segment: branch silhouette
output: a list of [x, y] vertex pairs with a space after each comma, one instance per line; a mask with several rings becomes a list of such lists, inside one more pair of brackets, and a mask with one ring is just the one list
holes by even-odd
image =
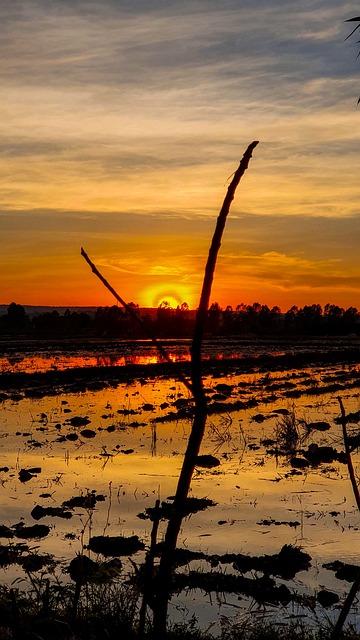
[[187, 498], [196, 461], [204, 434], [207, 416], [207, 401], [203, 385], [201, 366], [201, 352], [204, 330], [208, 312], [211, 291], [217, 258], [227, 218], [236, 189], [249, 164], [254, 149], [258, 145], [258, 141], [254, 141], [247, 148], [229, 186], [218, 217], [207, 260], [191, 349], [191, 368], [192, 390], [195, 402], [195, 411], [192, 428], [189, 438], [179, 478], [171, 515], [164, 540], [155, 592], [155, 601], [153, 625], [153, 637], [157, 640], [164, 640], [166, 636], [167, 610], [170, 592], [173, 563], [173, 558], [184, 513], [184, 505]]
[[[337, 399], [340, 406], [342, 428], [348, 469], [354, 495], [359, 512], [360, 512], [360, 495], [351, 456], [351, 451], [348, 437], [346, 423], [347, 423], [345, 410], [342, 399], [339, 395]], [[351, 607], [360, 587], [360, 568], [358, 573], [348, 594], [345, 600], [336, 623], [331, 633], [330, 640], [338, 640], [341, 636], [342, 630], [350, 611]]]
[[[158, 350], [161, 356], [169, 363], [173, 366], [173, 362], [161, 343], [155, 336], [147, 325], [131, 306], [127, 304], [110, 284], [102, 275], [87, 254], [83, 248], [81, 248], [81, 254], [89, 265], [92, 271], [112, 294], [115, 298], [125, 309], [133, 319], [146, 333]], [[192, 392], [192, 384], [179, 372], [177, 372], [177, 376], [190, 392]]]

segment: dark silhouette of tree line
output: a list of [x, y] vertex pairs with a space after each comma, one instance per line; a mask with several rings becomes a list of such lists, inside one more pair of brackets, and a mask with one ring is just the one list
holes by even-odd
[[211, 332], [227, 335], [257, 335], [261, 336], [284, 335], [344, 335], [360, 333], [360, 312], [354, 307], [344, 308], [328, 303], [323, 307], [319, 304], [306, 305], [303, 307], [293, 306], [283, 314], [278, 306], [270, 308], [255, 301], [252, 305], [238, 304], [235, 309], [228, 305], [223, 311], [216, 302], [209, 308], [209, 322]]
[[[302, 307], [293, 306], [283, 314], [278, 306], [270, 308], [257, 302], [248, 305], [241, 303], [234, 308], [230, 304], [223, 309], [216, 301], [209, 308], [205, 331], [206, 335], [239, 336], [280, 336], [339, 335], [360, 334], [360, 312], [353, 306], [346, 309], [329, 303], [323, 307], [319, 304], [306, 305]], [[142, 338], [147, 336], [124, 309], [116, 305], [97, 308], [93, 314], [88, 312], [68, 309], [62, 314], [56, 309], [39, 313], [30, 318], [22, 305], [12, 302], [7, 309], [7, 313], [0, 317], [0, 336], [22, 336], [36, 338], [56, 337], [135, 338]], [[140, 315], [148, 327], [159, 337], [188, 337], [192, 335], [195, 321], [195, 311], [190, 309], [186, 302], [173, 309], [167, 301], [163, 301], [156, 310], [142, 309], [135, 303], [129, 303], [133, 310]]]

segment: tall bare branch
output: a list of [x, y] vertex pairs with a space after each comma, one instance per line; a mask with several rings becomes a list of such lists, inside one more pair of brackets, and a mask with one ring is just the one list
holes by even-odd
[[203, 386], [201, 367], [201, 351], [203, 337], [208, 311], [212, 285], [218, 253], [221, 245], [221, 241], [231, 203], [240, 180], [247, 168], [254, 149], [259, 141], [254, 141], [248, 147], [230, 184], [217, 220], [205, 270], [199, 306], [197, 313], [191, 351], [192, 389], [195, 401], [195, 414], [179, 478], [171, 516], [167, 528], [160, 563], [156, 593], [156, 604], [154, 611], [153, 633], [156, 640], [163, 640], [166, 636], [167, 609], [170, 590], [173, 558], [182, 521], [183, 508], [188, 494], [196, 462], [196, 458], [199, 452], [205, 429], [207, 414], [207, 401]]

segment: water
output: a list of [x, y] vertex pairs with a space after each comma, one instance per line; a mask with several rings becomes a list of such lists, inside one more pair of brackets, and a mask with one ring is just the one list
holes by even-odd
[[[8, 342], [0, 344], [0, 372], [22, 372], [33, 373], [51, 370], [63, 370], [81, 367], [92, 367], [123, 366], [135, 364], [144, 365], [157, 363], [163, 361], [157, 350], [150, 340], [117, 340], [105, 341], [96, 339], [83, 342], [78, 340], [53, 343], [48, 341]], [[222, 360], [244, 358], [256, 358], [268, 355], [288, 355], [334, 351], [341, 352], [347, 349], [359, 350], [360, 342], [358, 337], [340, 338], [317, 338], [286, 340], [226, 338], [222, 337], [204, 341], [202, 352], [204, 359]], [[164, 339], [162, 343], [173, 361], [178, 362], [189, 361], [191, 340], [187, 339]]]
[[[183, 520], [178, 547], [210, 554], [241, 553], [249, 555], [276, 554], [285, 543], [299, 546], [311, 556], [311, 567], [286, 583], [291, 589], [312, 596], [321, 588], [329, 588], [344, 597], [350, 585], [322, 566], [334, 560], [357, 564], [360, 520], [345, 464], [338, 460], [311, 465], [293, 473], [289, 455], [275, 455], [269, 440], [276, 440], [286, 417], [294, 412], [299, 438], [297, 448], [306, 451], [311, 443], [343, 450], [341, 426], [335, 420], [339, 415], [338, 394], [342, 397], [347, 413], [358, 411], [360, 406], [358, 387], [360, 372], [357, 366], [332, 366], [293, 370], [206, 377], [204, 382], [210, 399], [210, 413], [201, 452], [216, 456], [221, 464], [213, 469], [196, 468], [191, 487], [191, 496], [212, 498], [216, 505]], [[36, 399], [25, 397], [15, 400], [10, 397], [2, 401], [2, 422], [0, 436], [0, 479], [2, 495], [2, 525], [12, 528], [21, 521], [28, 527], [36, 522], [30, 514], [36, 505], [60, 507], [65, 500], [94, 491], [106, 498], [90, 510], [75, 508], [70, 520], [45, 515], [39, 522], [50, 526], [50, 533], [42, 539], [26, 541], [30, 547], [55, 556], [65, 567], [74, 554], [85, 551], [91, 535], [136, 535], [148, 546], [152, 521], [138, 517], [159, 498], [165, 500], [174, 494], [191, 425], [189, 418], [170, 419], [181, 403], [191, 399], [183, 385], [172, 378], [162, 377], [137, 380], [98, 390], [54, 395]], [[184, 592], [174, 599], [171, 610], [174, 620], [195, 611], [205, 626], [218, 620], [219, 608], [228, 615], [238, 606], [243, 614], [252, 606], [249, 599], [228, 594], [215, 608], [203, 593], [197, 591], [191, 595]], [[21, 575], [20, 567], [11, 565], [0, 569], [2, 580], [8, 584]], [[55, 356], [41, 352], [38, 359], [32, 354], [32, 370], [38, 371]], [[325, 420], [331, 426], [327, 431], [307, 430], [305, 425]], [[20, 482], [20, 469], [38, 469], [27, 482]], [[219, 399], [219, 384], [228, 384], [232, 392]], [[77, 427], [70, 423], [75, 416], [89, 420], [87, 425]], [[192, 561], [190, 568], [209, 567], [206, 561]], [[166, 521], [161, 521], [158, 540], [164, 536]], [[144, 553], [140, 552], [132, 558], [137, 564], [143, 560]], [[327, 391], [329, 384], [336, 383], [341, 386], [334, 391]], [[353, 454], [355, 469], [360, 463], [356, 449]], [[350, 432], [357, 433], [357, 424], [349, 425]], [[0, 543], [6, 547], [10, 540], [1, 537]], [[233, 571], [231, 565], [224, 565], [222, 571]], [[20, 542], [22, 538], [12, 538], [10, 544]], [[92, 430], [92, 438], [84, 430]], [[293, 604], [286, 609], [291, 614]]]

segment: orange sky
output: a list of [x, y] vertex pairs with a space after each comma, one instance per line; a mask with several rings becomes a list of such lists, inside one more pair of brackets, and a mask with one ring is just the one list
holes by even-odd
[[293, 304], [331, 303], [360, 307], [359, 222], [359, 120], [355, 42], [342, 42], [349, 31], [343, 21], [357, 12], [350, 3], [318, 0], [309, 11], [307, 2], [246, 1], [240, 6], [234, 1], [198, 3], [173, 1], [167, 8], [162, 2], [101, 2], [20, 2], [0, 7], [0, 19], [6, 27], [0, 50], [2, 59], [3, 119], [0, 162], [2, 178], [0, 217], [2, 248], [0, 259], [0, 304], [75, 306], [114, 304], [112, 297], [95, 278], [79, 254], [81, 245], [122, 297], [145, 306], [155, 306], [165, 299], [173, 305], [186, 301], [192, 307], [197, 306], [210, 238], [230, 178], [249, 142], [259, 139], [249, 170], [239, 188], [224, 235], [211, 298], [223, 306], [256, 301], [286, 310]]

